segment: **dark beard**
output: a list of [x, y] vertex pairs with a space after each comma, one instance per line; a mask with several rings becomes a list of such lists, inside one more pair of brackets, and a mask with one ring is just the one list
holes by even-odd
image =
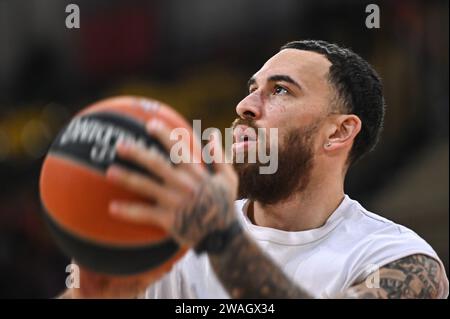
[[238, 175], [239, 179], [238, 199], [247, 198], [254, 201], [258, 201], [262, 205], [269, 205], [281, 202], [286, 200], [295, 193], [300, 192], [306, 188], [309, 182], [311, 173], [313, 166], [313, 160], [314, 154], [312, 148], [312, 138], [317, 128], [316, 124], [303, 129], [298, 128], [290, 130], [280, 145], [278, 152], [278, 170], [273, 174], [260, 174], [259, 169], [261, 163], [232, 163]]

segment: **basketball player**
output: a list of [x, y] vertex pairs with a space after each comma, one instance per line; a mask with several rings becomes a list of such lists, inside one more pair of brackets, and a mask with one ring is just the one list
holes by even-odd
[[[108, 178], [134, 191], [156, 199], [156, 204], [129, 202], [112, 202], [110, 208], [111, 214], [120, 219], [137, 223], [157, 223], [172, 234], [178, 243], [193, 248], [171, 271], [150, 285], [145, 294], [149, 298], [447, 298], [448, 282], [442, 262], [430, 245], [411, 230], [370, 212], [344, 193], [344, 180], [348, 169], [363, 156], [373, 149], [379, 137], [384, 118], [384, 101], [380, 78], [368, 63], [352, 51], [324, 41], [297, 41], [286, 44], [250, 78], [247, 96], [236, 107], [238, 117], [233, 124], [235, 128], [234, 149], [254, 147], [254, 141], [243, 137], [247, 128], [278, 128], [279, 144], [278, 170], [272, 175], [259, 174], [260, 163], [225, 164], [215, 163], [215, 173], [211, 174], [199, 164], [184, 164], [173, 166], [154, 150], [149, 151], [132, 144], [118, 145], [118, 155], [140, 164], [162, 179], [162, 185], [146, 177], [119, 167], [110, 167]], [[168, 149], [176, 142], [168, 139], [169, 132], [163, 123], [153, 121], [148, 124], [149, 132], [157, 136]], [[221, 145], [216, 135], [214, 150], [221, 153]], [[105, 295], [100, 285], [97, 294]]]

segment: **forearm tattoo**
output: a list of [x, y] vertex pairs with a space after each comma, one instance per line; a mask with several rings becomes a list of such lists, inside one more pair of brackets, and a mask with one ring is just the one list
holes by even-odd
[[[295, 285], [261, 250], [256, 244], [242, 232], [238, 232], [220, 255], [210, 255], [209, 257], [218, 276], [232, 298], [311, 298], [308, 294]], [[174, 233], [181, 241], [193, 246], [197, 244], [211, 232], [219, 230], [224, 230], [236, 220], [233, 203], [234, 199], [221, 184], [206, 180], [190, 204], [184, 207], [182, 211], [177, 214], [174, 226]]]
[[261, 250], [254, 241], [249, 238], [245, 233], [242, 232], [236, 235], [226, 250], [221, 255], [209, 255], [210, 261], [218, 277], [229, 294], [231, 298], [312, 298], [309, 294], [304, 291], [285, 275], [281, 269], [267, 256]]
[[184, 242], [190, 246], [194, 246], [200, 242], [204, 237], [213, 231], [226, 229], [236, 218], [232, 203], [235, 201], [223, 186], [210, 180], [206, 180], [202, 185], [192, 201], [176, 214], [174, 226], [174, 232], [175, 236], [179, 237], [180, 241]]
[[350, 289], [342, 296], [346, 298], [397, 299], [404, 298], [419, 298], [423, 299], [436, 298], [443, 298], [445, 276], [438, 262], [432, 258], [421, 254], [416, 254], [400, 259], [389, 264], [380, 269], [380, 279], [379, 288], [368, 288], [365, 283], [358, 284]]

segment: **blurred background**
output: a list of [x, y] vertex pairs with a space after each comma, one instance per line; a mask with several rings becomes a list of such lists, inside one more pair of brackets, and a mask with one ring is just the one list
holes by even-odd
[[[56, 134], [73, 114], [91, 102], [113, 95], [136, 94], [156, 98], [170, 104], [189, 119], [202, 119], [202, 128], [213, 126], [225, 129], [235, 117], [235, 105], [246, 95], [246, 82], [253, 73], [287, 41], [302, 39], [323, 39], [349, 47], [372, 63], [384, 80], [387, 111], [383, 137], [376, 150], [357, 165], [348, 176], [346, 192], [374, 212], [411, 228], [431, 244], [445, 263], [448, 272], [449, 245], [448, 116], [449, 106], [448, 1], [402, 1], [252, 0], [128, 1], [108, 0], [0, 0], [0, 298], [51, 298], [64, 289], [68, 259], [59, 252], [41, 220], [38, 184], [40, 167], [49, 145]], [[376, 3], [380, 7], [381, 29], [367, 29], [365, 8], [368, 3]], [[80, 29], [67, 29], [65, 8], [71, 2], [80, 7]]]

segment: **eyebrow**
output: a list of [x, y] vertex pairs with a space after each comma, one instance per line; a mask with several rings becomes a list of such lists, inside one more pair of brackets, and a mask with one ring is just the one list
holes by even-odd
[[[292, 84], [301, 90], [302, 89], [301, 85], [289, 76], [287, 75], [272, 75], [266, 80], [269, 82], [286, 82]], [[255, 77], [251, 77], [248, 81], [247, 86], [249, 88], [256, 83], [256, 81]]]

